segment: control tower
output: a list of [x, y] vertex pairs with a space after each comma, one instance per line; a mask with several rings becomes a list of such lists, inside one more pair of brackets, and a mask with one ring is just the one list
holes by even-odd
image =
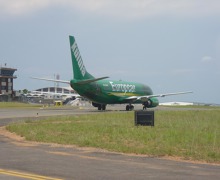
[[[8, 98], [12, 98], [13, 96], [13, 79], [14, 79], [18, 77], [14, 76], [14, 72], [18, 70], [17, 69], [5, 67], [1, 67], [0, 65], [0, 96], [7, 96]], [[0, 100], [2, 99], [1, 97]]]

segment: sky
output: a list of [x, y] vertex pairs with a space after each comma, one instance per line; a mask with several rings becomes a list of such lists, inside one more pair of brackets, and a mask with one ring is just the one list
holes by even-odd
[[0, 65], [15, 68], [17, 77], [14, 81], [14, 90], [20, 90], [24, 89], [33, 90], [48, 86], [54, 86], [53, 83], [35, 80], [29, 77], [54, 78], [58, 73], [61, 80], [71, 80], [73, 76], [68, 35], [75, 36], [85, 66], [88, 72], [96, 77], [109, 76], [111, 80], [135, 81], [149, 85], [155, 94], [185, 91], [193, 91], [193, 94], [174, 96], [160, 99], [161, 102], [174, 101], [182, 101], [220, 104], [220, 8], [220, 0], [214, 0], [94, 0], [0, 0]]

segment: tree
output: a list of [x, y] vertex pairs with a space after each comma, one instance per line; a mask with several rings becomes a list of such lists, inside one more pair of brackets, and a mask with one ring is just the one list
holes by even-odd
[[28, 90], [27, 89], [23, 89], [23, 94], [27, 94], [28, 92]]

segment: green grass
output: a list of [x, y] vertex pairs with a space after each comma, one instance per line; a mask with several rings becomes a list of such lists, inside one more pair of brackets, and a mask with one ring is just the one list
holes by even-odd
[[143, 154], [153, 156], [173, 156], [188, 160], [196, 160], [209, 162], [220, 163], [220, 110], [213, 109], [215, 110], [169, 111], [155, 111], [155, 127], [134, 126], [134, 112], [109, 113], [105, 112], [91, 115], [84, 115], [60, 118], [55, 117], [39, 121], [33, 121], [29, 120], [19, 124], [12, 124], [6, 127], [9, 131], [14, 132], [24, 137], [28, 140], [42, 142], [65, 144], [74, 144], [80, 146], [94, 147], [106, 149], [112, 151], [127, 153]]
[[38, 105], [25, 103], [13, 102], [0, 102], [0, 108], [28, 108], [39, 107], [43, 105]]

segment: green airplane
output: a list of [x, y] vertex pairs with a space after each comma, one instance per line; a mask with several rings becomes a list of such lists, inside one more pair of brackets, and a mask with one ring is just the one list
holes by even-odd
[[106, 104], [126, 104], [126, 110], [129, 111], [134, 109], [134, 106], [131, 104], [142, 104], [144, 109], [148, 108], [152, 108], [158, 106], [159, 104], [157, 97], [163, 97], [173, 95], [192, 93], [191, 91], [185, 92], [170, 93], [164, 94], [160, 94], [154, 95], [152, 89], [148, 86], [140, 83], [123, 81], [105, 80], [110, 77], [96, 78], [89, 73], [86, 69], [81, 56], [76, 42], [74, 36], [69, 36], [70, 46], [72, 61], [73, 73], [74, 77], [72, 80], [68, 81], [50, 79], [40, 78], [34, 78], [37, 79], [52, 81], [66, 83], [70, 85], [79, 95], [86, 98], [91, 101], [93, 106], [98, 108], [98, 110], [106, 110]]

